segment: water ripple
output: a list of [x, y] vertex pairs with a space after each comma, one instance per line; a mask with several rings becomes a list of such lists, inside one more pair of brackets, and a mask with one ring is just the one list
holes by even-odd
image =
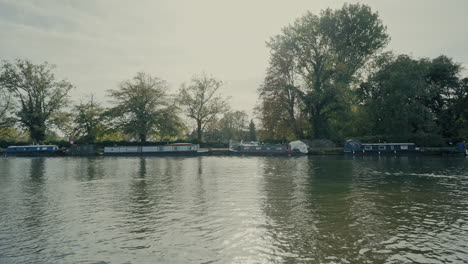
[[0, 263], [295, 263], [468, 263], [468, 163], [466, 159], [452, 159], [428, 157], [366, 157], [351, 159], [340, 157], [309, 157], [287, 158], [247, 157], [136, 158], [97, 158], [3, 159], [0, 163]]

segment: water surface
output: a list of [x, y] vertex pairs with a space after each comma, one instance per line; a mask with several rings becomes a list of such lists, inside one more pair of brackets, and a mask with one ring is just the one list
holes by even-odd
[[468, 263], [468, 158], [410, 157], [330, 157], [188, 157], [70, 158], [0, 158], [0, 263], [461, 263]]

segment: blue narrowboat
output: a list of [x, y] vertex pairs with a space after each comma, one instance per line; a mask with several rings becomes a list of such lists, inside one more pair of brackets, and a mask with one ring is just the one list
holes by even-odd
[[413, 143], [362, 143], [358, 140], [347, 140], [344, 146], [344, 153], [351, 154], [395, 154], [414, 153], [418, 153], [422, 150]]
[[55, 156], [62, 155], [63, 151], [59, 149], [60, 148], [56, 145], [28, 145], [24, 146], [9, 146], [5, 152], [6, 156]]

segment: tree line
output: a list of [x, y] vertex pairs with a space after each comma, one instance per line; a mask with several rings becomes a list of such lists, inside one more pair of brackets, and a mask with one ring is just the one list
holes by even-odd
[[338, 10], [325, 9], [318, 15], [308, 12], [268, 41], [267, 45], [271, 51], [269, 64], [263, 84], [259, 89], [260, 101], [256, 108], [261, 130], [259, 135], [265, 138], [286, 138], [291, 139], [302, 138], [331, 139], [338, 143], [350, 138], [357, 138], [367, 141], [381, 141], [414, 142], [424, 145], [442, 145], [446, 141], [454, 141], [468, 138], [468, 78], [462, 76], [463, 67], [445, 55], [434, 58], [416, 58], [403, 54], [395, 54], [385, 50], [390, 38], [377, 12], [373, 12], [369, 6], [362, 4], [345, 4]]
[[[205, 132], [210, 140], [214, 138], [220, 141], [227, 141], [232, 138], [241, 140], [249, 136], [252, 141], [256, 135], [248, 133], [248, 115], [243, 111], [231, 111], [226, 99], [218, 93], [222, 82], [211, 76], [204, 74], [193, 77], [190, 83], [181, 87], [176, 95], [170, 93], [166, 80], [141, 72], [136, 74], [132, 79], [121, 82], [117, 89], [106, 91], [112, 103], [112, 107], [104, 107], [91, 95], [72, 105], [68, 94], [74, 86], [66, 80], [57, 80], [53, 71], [55, 67], [47, 63], [35, 64], [27, 60], [17, 60], [13, 62], [3, 61], [0, 72], [0, 137], [16, 140], [21, 137], [20, 129], [27, 132], [26, 140], [30, 140], [36, 143], [47, 141], [47, 137], [54, 134], [54, 130], [58, 130], [68, 138], [89, 143], [104, 141], [136, 141], [141, 142], [186, 139], [202, 142]], [[195, 128], [192, 132], [184, 119], [184, 115], [195, 122]]]
[[[0, 69], [0, 138], [29, 138], [34, 142], [42, 142], [56, 130], [69, 137], [88, 142], [111, 140], [159, 141], [163, 140], [190, 139], [196, 141], [225, 142], [230, 139], [245, 140], [282, 141], [298, 139], [329, 139], [339, 144], [350, 138], [381, 142], [414, 142], [423, 146], [439, 145], [468, 138], [468, 78], [463, 76], [464, 70], [461, 64], [444, 55], [433, 58], [418, 58], [385, 50], [391, 38], [378, 14], [365, 4], [344, 4], [340, 9], [325, 9], [318, 14], [307, 12], [266, 42], [271, 54], [263, 83], [258, 89], [259, 99], [255, 111], [258, 126], [242, 111], [231, 111], [227, 99], [220, 96], [221, 81], [206, 74], [195, 76], [188, 84], [183, 84], [176, 94], [171, 94], [166, 80], [144, 73], [137, 73], [132, 79], [121, 82], [118, 87], [107, 92], [113, 106], [105, 107], [91, 95], [73, 106], [68, 95], [73, 85], [65, 80], [58, 80], [54, 74], [54, 66], [46, 63], [36, 65], [26, 60], [4, 61]], [[188, 125], [187, 119], [191, 120], [192, 126]], [[20, 133], [21, 129], [28, 133]]]

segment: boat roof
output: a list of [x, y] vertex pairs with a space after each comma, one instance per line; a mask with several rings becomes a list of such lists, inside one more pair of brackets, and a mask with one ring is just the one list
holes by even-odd
[[[138, 146], [105, 146], [105, 148], [121, 148], [136, 147], [140, 147]], [[149, 146], [147, 147], [151, 147], [153, 146]]]
[[249, 143], [243, 143], [238, 145], [247, 146], [257, 146], [276, 145], [276, 146], [281, 145], [287, 145], [285, 144], [271, 144], [267, 143], [265, 144], [261, 143], [263, 144], [258, 143], [254, 142], [256, 143], [247, 142]]
[[415, 143], [364, 143], [361, 145], [415, 145]]
[[187, 143], [176, 143], [174, 144], [163, 145], [159, 145], [141, 146], [109, 146], [105, 146], [105, 148], [120, 148], [141, 147], [157, 147], [174, 146], [184, 146], [195, 145], [197, 144]]
[[19, 146], [8, 146], [8, 148], [12, 148], [23, 147], [57, 147], [57, 145], [21, 145]]

